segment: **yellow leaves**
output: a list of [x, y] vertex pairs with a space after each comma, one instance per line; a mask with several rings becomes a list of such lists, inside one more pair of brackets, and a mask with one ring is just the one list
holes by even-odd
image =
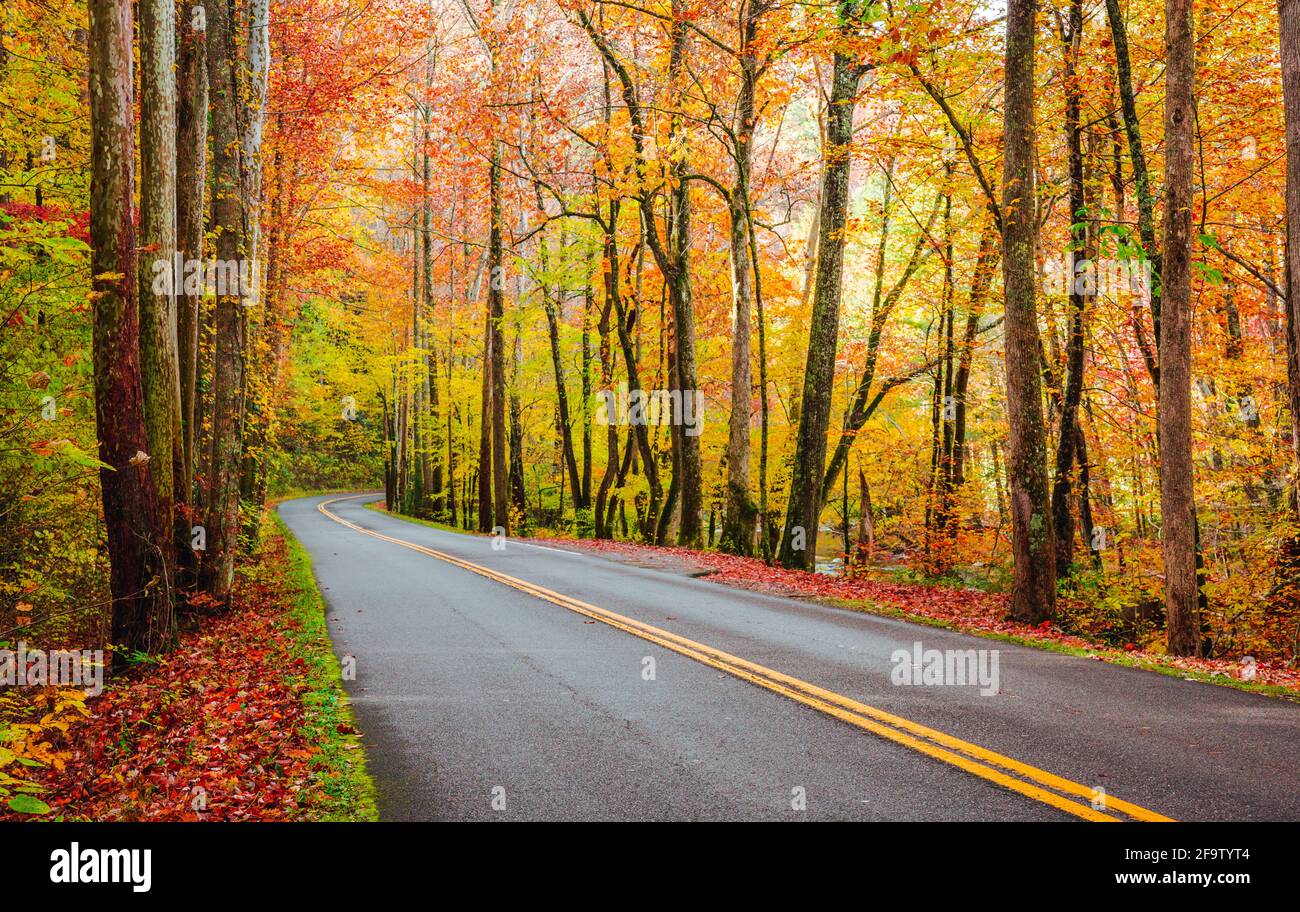
[[47, 730], [53, 730], [65, 734], [69, 729], [76, 716], [89, 717], [89, 709], [85, 704], [86, 696], [82, 691], [71, 689], [46, 689], [37, 695], [35, 702], [38, 705], [44, 703], [53, 703], [52, 707], [41, 717], [40, 722], [29, 726], [34, 733], [41, 733]]
[[39, 786], [15, 775], [23, 767], [38, 767], [47, 766], [60, 771], [64, 769], [69, 754], [55, 745], [66, 734], [77, 717], [89, 715], [85, 695], [81, 690], [49, 687], [40, 689], [26, 702], [33, 707], [48, 707], [37, 722], [19, 722], [0, 729], [0, 797], [6, 796], [12, 788], [29, 791]]
[[15, 751], [20, 762], [24, 759], [30, 762], [24, 765], [50, 766], [58, 770], [63, 769], [68, 754], [55, 749], [49, 740], [36, 740], [45, 730], [39, 726], [14, 726], [15, 730], [22, 727], [34, 729]]
[[125, 281], [126, 277], [122, 272], [106, 272], [98, 274], [93, 277], [94, 288], [87, 295], [87, 303], [93, 306], [104, 298], [112, 295], [111, 291], [102, 288], [102, 286], [116, 286]]
[[34, 701], [35, 705], [41, 705], [45, 703], [51, 703], [56, 704], [52, 711], [59, 712], [68, 707], [86, 707], [86, 694], [71, 687], [48, 687], [36, 694]]
[[89, 710], [86, 704], [86, 695], [84, 691], [73, 688], [54, 690], [52, 698], [55, 704], [51, 715], [61, 715], [67, 711], [74, 712], [82, 716], [89, 716]]

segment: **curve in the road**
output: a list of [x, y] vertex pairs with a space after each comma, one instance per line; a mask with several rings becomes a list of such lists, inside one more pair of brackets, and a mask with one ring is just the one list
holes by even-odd
[[670, 650], [816, 710], [865, 731], [955, 767], [1004, 788], [1088, 821], [1117, 822], [1124, 820], [1167, 822], [1173, 819], [1146, 808], [1108, 795], [1094, 805], [1095, 789], [999, 753], [707, 645], [466, 560], [424, 546], [366, 528], [341, 517], [329, 509], [330, 505], [371, 495], [354, 495], [320, 502], [317, 510], [329, 519], [359, 533], [432, 557], [564, 608]]

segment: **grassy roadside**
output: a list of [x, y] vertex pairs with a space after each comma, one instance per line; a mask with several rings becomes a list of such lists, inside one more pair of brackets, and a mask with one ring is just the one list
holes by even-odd
[[401, 520], [439, 530], [465, 535], [472, 535], [477, 536], [483, 534], [475, 531], [470, 531], [435, 521], [405, 515], [387, 510], [383, 500], [366, 503], [364, 508]]
[[287, 627], [294, 651], [307, 665], [307, 686], [302, 695], [305, 713], [302, 733], [319, 752], [314, 762], [313, 774], [324, 798], [304, 810], [303, 819], [317, 821], [377, 821], [373, 781], [367, 772], [365, 754], [342, 681], [340, 665], [334, 653], [326, 625], [326, 609], [312, 570], [309, 556], [275, 511], [269, 512], [275, 534], [283, 537], [287, 555], [285, 577], [290, 597], [287, 614], [299, 623]]
[[358, 493], [358, 488], [309, 489], [297, 488], [287, 488], [270, 494], [267, 499], [267, 509], [273, 512], [279, 504], [292, 500], [318, 496], [324, 496], [341, 495]]

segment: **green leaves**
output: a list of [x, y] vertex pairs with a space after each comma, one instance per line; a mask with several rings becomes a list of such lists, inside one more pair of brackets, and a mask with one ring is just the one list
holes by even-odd
[[1224, 285], [1225, 281], [1222, 271], [1220, 269], [1211, 267], [1206, 263], [1202, 262], [1194, 262], [1193, 267], [1209, 285], [1220, 286]]
[[78, 238], [67, 236], [34, 237], [31, 241], [46, 251], [55, 262], [71, 263], [76, 262], [79, 256], [90, 252], [89, 246]]
[[35, 815], [48, 814], [52, 809], [48, 804], [30, 795], [18, 795], [6, 802], [9, 809], [17, 813]]

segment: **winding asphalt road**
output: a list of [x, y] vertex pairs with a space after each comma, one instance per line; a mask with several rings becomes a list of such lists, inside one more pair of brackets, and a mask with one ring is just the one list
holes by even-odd
[[[1300, 820], [1300, 706], [1275, 699], [794, 600], [755, 594], [589, 552], [440, 531], [364, 508], [369, 497], [312, 497], [282, 504], [279, 513], [310, 554], [329, 612], [329, 629], [339, 656], [355, 656], [356, 680], [348, 683], [379, 791], [380, 816], [393, 820], [1067, 820], [1071, 819]], [[978, 686], [907, 686], [893, 683], [894, 652], [997, 649], [1000, 690], [985, 697]]]

